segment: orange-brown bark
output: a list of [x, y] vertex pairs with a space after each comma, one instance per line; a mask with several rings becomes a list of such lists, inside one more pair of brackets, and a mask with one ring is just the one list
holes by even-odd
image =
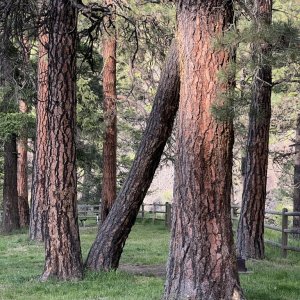
[[43, 28], [39, 35], [38, 58], [38, 85], [36, 111], [36, 130], [35, 153], [33, 168], [33, 177], [31, 201], [30, 226], [30, 239], [40, 241], [44, 241], [45, 223], [46, 199], [46, 189], [45, 185], [46, 177], [47, 143], [47, 116], [48, 94], [48, 53], [46, 46], [48, 43], [48, 36]]
[[[116, 43], [117, 45], [116, 37], [115, 24], [110, 24], [115, 21], [115, 16], [105, 17], [106, 31], [103, 37], [103, 59], [104, 63], [103, 70], [103, 107], [105, 130], [104, 134], [103, 155], [103, 179], [102, 186], [101, 209], [101, 222], [104, 222], [116, 198], [116, 161], [117, 139], [117, 114], [116, 101], [117, 97], [116, 86]], [[112, 11], [116, 10], [111, 0], [105, 0], [105, 5], [112, 5]]]
[[[27, 227], [29, 224], [29, 215], [28, 192], [28, 183], [27, 160], [27, 133], [25, 128], [21, 132], [17, 142], [18, 160], [17, 182], [18, 198], [18, 203], [20, 223], [20, 227]], [[28, 108], [27, 103], [23, 100], [19, 100], [19, 111], [22, 113], [28, 113]]]
[[225, 82], [219, 83], [217, 75], [229, 65], [232, 55], [229, 49], [214, 50], [214, 41], [233, 25], [233, 8], [231, 2], [221, 0], [209, 1], [199, 0], [195, 1], [183, 0], [177, 2], [177, 37], [180, 56], [180, 100], [178, 116], [177, 149], [177, 159], [175, 163], [175, 177], [171, 240], [164, 299], [188, 299], [195, 300], [244, 299], [241, 291], [236, 264], [232, 227], [230, 216], [230, 200], [232, 180], [232, 167], [233, 127], [230, 116], [225, 120], [218, 119], [212, 112], [213, 105], [221, 107], [227, 103], [226, 96], [230, 89], [230, 84]]

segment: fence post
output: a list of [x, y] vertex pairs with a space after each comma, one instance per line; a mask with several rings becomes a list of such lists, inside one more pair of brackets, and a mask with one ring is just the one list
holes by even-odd
[[155, 222], [156, 216], [156, 205], [157, 204], [153, 203], [153, 221], [152, 219], [154, 225]]
[[282, 241], [281, 243], [282, 249], [281, 251], [282, 257], [286, 258], [287, 256], [287, 251], [286, 247], [288, 246], [288, 233], [284, 231], [286, 230], [284, 229], [288, 229], [288, 216], [284, 214], [289, 211], [287, 210], [289, 209], [283, 208], [282, 211]]
[[168, 229], [172, 228], [171, 227], [171, 204], [168, 202], [166, 202], [165, 205], [166, 205], [165, 208], [165, 224]]

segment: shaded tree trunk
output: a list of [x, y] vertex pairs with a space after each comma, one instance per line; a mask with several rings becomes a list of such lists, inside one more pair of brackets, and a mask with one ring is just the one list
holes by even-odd
[[82, 197], [81, 201], [84, 203], [90, 203], [91, 201], [91, 197], [93, 196], [91, 192], [91, 189], [93, 189], [93, 180], [91, 172], [92, 172], [92, 166], [90, 163], [86, 162], [84, 166], [84, 173], [82, 185]]
[[181, 77], [177, 140], [177, 159], [175, 163], [175, 175], [171, 241], [165, 288], [164, 299], [201, 299], [205, 300], [234, 299], [243, 299], [237, 271], [230, 211], [230, 203], [232, 180], [232, 149], [234, 140], [233, 127], [231, 116], [219, 117], [212, 113], [212, 107], [225, 109], [228, 104], [227, 97], [231, 87], [230, 82], [218, 83], [218, 74], [229, 66], [232, 56], [231, 52], [227, 49], [215, 50], [213, 45], [216, 38], [221, 36], [233, 25], [233, 7], [230, 1], [217, 0], [208, 2], [201, 0], [194, 1], [184, 0], [177, 2], [177, 32]]
[[[252, 97], [249, 116], [249, 123], [246, 153], [246, 170], [243, 188], [242, 205], [237, 236], [237, 251], [238, 255], [245, 259], [250, 258], [263, 259], [265, 255], [264, 246], [264, 223], [266, 192], [267, 176], [269, 145], [269, 132], [271, 113], [272, 70], [270, 65], [269, 58], [271, 51], [271, 47], [265, 40], [258, 40], [253, 45], [252, 59], [256, 67], [252, 85]], [[258, 33], [262, 32], [268, 28], [271, 24], [272, 12], [272, 0], [255, 0], [253, 8], [255, 15], [254, 25]]]
[[17, 152], [16, 135], [12, 133], [7, 139], [4, 144], [4, 173], [3, 196], [3, 217], [2, 222], [3, 232], [9, 233], [13, 230], [20, 228], [19, 216], [18, 203], [17, 180]]
[[165, 67], [163, 71], [155, 98], [152, 110], [142, 140], [132, 167], [115, 203], [110, 212], [107, 218], [100, 228], [95, 241], [90, 250], [86, 263], [86, 267], [93, 270], [106, 270], [115, 269], [118, 267], [121, 254], [127, 238], [136, 219], [140, 207], [151, 183], [156, 169], [158, 165], [166, 143], [171, 134], [174, 120], [178, 108], [179, 96], [179, 82], [177, 48], [173, 45], [167, 59]]
[[78, 225], [77, 202], [76, 169], [75, 161], [76, 157], [75, 141], [76, 115], [76, 60], [77, 10], [73, 8], [68, 0], [54, 0], [50, 3], [49, 46], [49, 95], [47, 112], [48, 130], [46, 190], [47, 196], [47, 211], [46, 216], [47, 224], [45, 232], [45, 268], [41, 280], [47, 280], [50, 276], [62, 280], [75, 279], [82, 279], [83, 273], [82, 260]]
[[[295, 148], [296, 156], [295, 154], [294, 173], [294, 184], [293, 205], [293, 210], [297, 212], [300, 212], [300, 114], [298, 114], [297, 120], [297, 124], [295, 142]], [[293, 227], [296, 228], [300, 228], [300, 218], [299, 216], [295, 216], [294, 218], [293, 216]], [[300, 234], [293, 235], [297, 238], [300, 238]]]
[[38, 85], [36, 111], [36, 130], [35, 153], [33, 166], [32, 189], [31, 201], [30, 226], [29, 234], [31, 240], [42, 241], [44, 240], [45, 228], [46, 194], [46, 186], [45, 188], [46, 176], [47, 146], [47, 116], [48, 94], [48, 52], [45, 46], [48, 44], [48, 37], [43, 28], [39, 36], [38, 57]]
[[[29, 224], [29, 215], [28, 192], [28, 183], [27, 160], [27, 130], [23, 128], [17, 142], [18, 160], [17, 165], [18, 163], [17, 179], [18, 201], [19, 214], [20, 222], [20, 227], [27, 227]], [[19, 111], [22, 113], [28, 113], [28, 108], [27, 103], [23, 100], [19, 100]]]
[[[110, 21], [114, 23], [115, 19], [114, 15], [110, 17], [105, 17], [106, 28], [107, 32], [104, 32], [103, 41], [103, 59], [104, 63], [103, 72], [103, 96], [104, 100], [103, 107], [105, 129], [104, 133], [103, 156], [103, 181], [102, 186], [101, 209], [101, 222], [104, 222], [116, 198], [116, 160], [117, 138], [117, 114], [116, 101], [117, 97], [116, 88], [116, 35], [115, 24], [110, 24]], [[106, 0], [105, 5], [113, 5], [113, 12], [116, 10], [112, 0]]]

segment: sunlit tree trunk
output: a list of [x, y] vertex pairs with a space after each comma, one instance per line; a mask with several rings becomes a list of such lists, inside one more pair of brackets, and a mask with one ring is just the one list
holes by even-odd
[[[105, 17], [105, 23], [106, 29], [103, 36], [103, 59], [104, 63], [103, 70], [103, 108], [105, 129], [104, 133], [103, 156], [103, 178], [101, 204], [101, 222], [104, 222], [116, 198], [116, 161], [117, 139], [117, 114], [116, 101], [117, 97], [116, 88], [116, 41], [115, 18], [114, 14], [110, 17]], [[112, 0], [106, 0], [105, 5], [113, 5], [112, 8], [113, 14], [115, 10], [115, 7]]]
[[177, 2], [177, 36], [179, 52], [180, 70], [180, 100], [178, 116], [177, 149], [177, 158], [175, 162], [175, 175], [171, 241], [165, 288], [164, 299], [218, 300], [223, 299], [243, 299], [237, 271], [230, 211], [230, 203], [232, 180], [232, 150], [234, 138], [232, 120], [231, 116], [219, 116], [212, 113], [213, 108], [226, 109], [231, 85], [226, 79], [219, 83], [219, 74], [229, 66], [232, 56], [230, 49], [215, 49], [214, 44], [217, 38], [222, 36], [233, 25], [233, 7], [231, 1], [216, 0], [212, 1], [197, 0], [197, 1], [182, 0]]
[[[18, 201], [19, 213], [20, 223], [20, 227], [27, 227], [29, 224], [29, 215], [28, 192], [28, 183], [27, 160], [27, 133], [26, 129], [22, 130], [21, 129], [21, 133], [17, 141], [18, 163], [17, 161], [17, 179]], [[19, 100], [19, 111], [22, 113], [28, 113], [28, 108], [27, 103], [23, 100]]]
[[53, 0], [49, 6], [50, 21], [49, 28], [49, 95], [47, 113], [48, 130], [46, 187], [47, 201], [45, 240], [46, 251], [45, 256], [45, 268], [41, 279], [45, 280], [52, 277], [63, 280], [72, 279], [80, 279], [83, 275], [83, 271], [78, 224], [77, 205], [76, 167], [75, 163], [76, 157], [75, 141], [76, 115], [76, 63], [77, 11], [68, 0]]
[[100, 228], [96, 238], [90, 250], [86, 263], [87, 268], [94, 270], [106, 270], [115, 269], [118, 267], [121, 254], [127, 238], [135, 221], [141, 205], [151, 183], [155, 172], [159, 163], [165, 145], [171, 134], [174, 120], [178, 108], [179, 96], [179, 76], [177, 52], [175, 44], [171, 50], [167, 59], [165, 67], [162, 74], [149, 119], [138, 151], [132, 167], [114, 205], [111, 210], [107, 218]]
[[3, 232], [10, 233], [12, 230], [20, 228], [19, 216], [18, 203], [17, 180], [17, 153], [16, 134], [10, 134], [7, 138], [4, 144], [4, 173], [3, 196], [3, 215], [2, 224]]
[[36, 129], [35, 152], [33, 167], [32, 193], [31, 197], [30, 230], [30, 239], [38, 241], [44, 241], [45, 225], [46, 195], [45, 183], [46, 179], [47, 144], [47, 116], [48, 94], [48, 52], [46, 48], [48, 44], [48, 37], [43, 28], [39, 35], [38, 58], [38, 86], [36, 110]]
[[[270, 65], [271, 45], [262, 38], [253, 43], [252, 56], [253, 62], [256, 67], [253, 79], [252, 88], [252, 98], [250, 107], [248, 135], [246, 150], [246, 161], [245, 178], [243, 187], [242, 206], [238, 228], [237, 241], [237, 251], [238, 255], [245, 259], [250, 258], [263, 259], [265, 255], [264, 246], [264, 222], [267, 176], [269, 145], [269, 133], [271, 113], [272, 70]], [[254, 25], [254, 29], [257, 30], [258, 36], [270, 27], [272, 16], [272, 0], [254, 0], [253, 12], [255, 16]]]

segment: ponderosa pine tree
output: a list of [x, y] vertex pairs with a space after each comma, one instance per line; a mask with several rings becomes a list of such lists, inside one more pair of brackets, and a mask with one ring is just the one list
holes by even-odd
[[246, 157], [245, 178], [243, 188], [242, 205], [237, 236], [237, 251], [238, 255], [245, 259], [250, 258], [263, 259], [265, 255], [264, 246], [264, 222], [267, 176], [269, 145], [269, 133], [271, 113], [272, 70], [270, 64], [271, 46], [265, 38], [263, 38], [265, 32], [270, 28], [272, 17], [272, 0], [255, 0], [252, 9], [254, 17], [253, 24], [253, 28], [261, 38], [257, 39], [252, 45], [252, 59], [255, 66], [255, 71], [252, 84], [252, 97], [250, 107], [248, 134], [246, 150]]
[[[27, 155], [27, 140], [28, 140], [26, 128], [22, 128], [19, 136], [17, 142], [18, 161], [17, 164], [17, 179], [18, 201], [19, 215], [20, 223], [20, 227], [27, 227], [29, 224], [29, 215], [28, 192], [28, 186]], [[25, 100], [21, 99], [19, 102], [19, 109], [20, 113], [24, 113], [24, 114], [28, 113], [28, 106]]]
[[175, 43], [171, 49], [165, 64], [154, 101], [152, 110], [140, 145], [131, 169], [123, 186], [109, 214], [99, 230], [96, 239], [91, 248], [86, 261], [86, 267], [92, 270], [109, 270], [118, 268], [120, 258], [127, 238], [135, 221], [141, 205], [151, 183], [154, 175], [157, 168], [166, 143], [171, 134], [174, 121], [178, 107], [179, 99], [179, 74], [177, 48]]
[[63, 280], [83, 278], [83, 268], [79, 234], [77, 208], [76, 161], [75, 133], [76, 125], [76, 48], [77, 26], [77, 9], [72, 6], [70, 0], [54, 0], [49, 3], [49, 39], [48, 64], [49, 94], [47, 112], [48, 131], [47, 136], [47, 168], [46, 183], [47, 203], [45, 239], [45, 266], [41, 281], [52, 277]]
[[12, 230], [20, 228], [19, 216], [18, 203], [17, 180], [17, 149], [16, 134], [9, 134], [5, 141], [4, 146], [4, 173], [3, 196], [3, 215], [2, 224], [3, 232], [10, 233]]
[[232, 179], [232, 149], [234, 139], [232, 117], [220, 118], [213, 114], [213, 107], [224, 108], [228, 106], [228, 95], [233, 85], [227, 79], [220, 81], [218, 75], [229, 67], [233, 54], [230, 49], [215, 49], [214, 42], [233, 26], [233, 1], [216, 0], [212, 1], [196, 0], [198, 1], [180, 0], [177, 4], [177, 35], [180, 66], [180, 100], [178, 116], [177, 149], [177, 157], [175, 161], [175, 175], [171, 241], [165, 288], [164, 299], [201, 299], [205, 300], [234, 299], [244, 299], [241, 290], [237, 271], [230, 211], [230, 203]]
[[116, 85], [116, 48], [117, 44], [116, 40], [115, 17], [115, 10], [116, 8], [112, 0], [105, 0], [105, 5], [111, 6], [112, 15], [104, 17], [104, 25], [105, 27], [103, 37], [103, 102], [104, 123], [105, 127], [104, 133], [103, 156], [103, 172], [102, 185], [101, 208], [101, 222], [104, 222], [116, 198], [116, 161], [117, 139], [117, 111], [116, 102], [117, 98]]
[[[25, 227], [29, 226], [29, 214], [28, 191], [28, 161], [27, 157], [28, 139], [28, 131], [26, 126], [20, 130], [18, 139], [17, 140], [18, 162], [17, 171], [18, 169], [17, 176], [18, 204], [19, 209], [20, 227]], [[27, 67], [29, 63], [30, 57], [30, 44], [27, 37], [23, 39], [23, 53], [24, 61], [23, 66]], [[19, 112], [23, 114], [28, 114], [28, 105], [25, 99], [19, 99]]]
[[47, 151], [47, 117], [48, 95], [48, 52], [46, 48], [48, 44], [48, 36], [43, 26], [39, 33], [38, 60], [38, 69], [37, 78], [38, 84], [36, 110], [36, 129], [35, 152], [33, 167], [33, 176], [31, 201], [30, 226], [29, 234], [31, 240], [42, 241], [44, 240], [45, 228], [46, 195], [46, 173]]
[[[293, 203], [293, 210], [299, 212], [300, 212], [300, 114], [298, 114], [297, 119], [296, 131], [295, 144], [295, 152], [294, 173], [294, 184]], [[293, 216], [293, 227], [296, 228], [300, 228], [300, 218], [299, 216], [295, 216], [294, 218]], [[294, 236], [298, 238], [299, 238], [300, 234], [296, 235]]]

